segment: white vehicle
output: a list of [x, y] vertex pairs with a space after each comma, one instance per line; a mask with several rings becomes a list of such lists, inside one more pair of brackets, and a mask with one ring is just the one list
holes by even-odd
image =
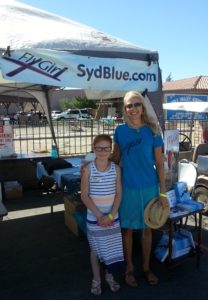
[[53, 110], [51, 113], [51, 115], [52, 119], [57, 118], [55, 117], [63, 112], [59, 110], [58, 110]]
[[91, 115], [88, 113], [87, 109], [69, 109], [61, 113], [56, 115], [53, 119], [60, 120], [67, 119], [76, 120], [91, 119]]
[[92, 117], [86, 108], [82, 108], [84, 109], [80, 109], [81, 117], [82, 118], [84, 118], [91, 119]]

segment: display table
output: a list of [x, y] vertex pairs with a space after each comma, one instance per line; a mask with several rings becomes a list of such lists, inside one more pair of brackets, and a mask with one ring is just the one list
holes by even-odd
[[167, 265], [169, 270], [177, 264], [183, 261], [184, 257], [183, 256], [176, 259], [172, 259], [173, 241], [173, 237], [174, 233], [177, 229], [176, 227], [180, 228], [183, 226], [183, 222], [184, 218], [186, 219], [187, 217], [193, 215], [194, 217], [197, 216], [197, 221], [195, 225], [197, 232], [196, 253], [196, 264], [198, 268], [200, 265], [200, 256], [201, 236], [202, 216], [203, 209], [199, 209], [192, 212], [186, 213], [184, 213], [178, 216], [169, 216], [167, 223], [168, 227], [168, 233], [169, 237], [168, 246], [168, 252]]
[[62, 186], [62, 190], [66, 189], [69, 194], [73, 194], [79, 191], [80, 191], [81, 180], [80, 175], [75, 173], [76, 174], [71, 174], [63, 175], [62, 178], [61, 182]]
[[[72, 164], [72, 168], [61, 169], [55, 170], [53, 172], [50, 176], [53, 177], [57, 184], [58, 188], [62, 188], [63, 184], [62, 183], [62, 179], [63, 175], [73, 175], [77, 177], [78, 176], [79, 178], [80, 174], [80, 170], [81, 162], [83, 158], [81, 157], [74, 157], [70, 158], [65, 158], [66, 161]], [[41, 161], [37, 163], [36, 174], [38, 179], [40, 180], [42, 176], [49, 176], [48, 172], [47, 171]]]
[[[42, 163], [43, 162], [38, 162], [36, 166], [36, 175], [39, 180], [40, 180], [42, 176], [47, 176], [52, 177], [55, 181], [58, 189], [62, 189], [63, 191], [66, 186], [68, 192], [71, 193], [77, 191], [77, 186], [80, 186], [80, 171], [81, 163], [84, 157], [71, 157], [69, 158], [65, 158], [66, 161], [72, 164], [72, 168], [58, 169], [53, 171], [51, 175], [50, 176]], [[51, 201], [51, 213], [53, 213], [53, 207], [54, 203], [52, 199]], [[76, 185], [76, 190], [74, 190], [75, 186]], [[75, 185], [74, 179], [76, 181]]]
[[[196, 266], [199, 267], [200, 265], [201, 244], [202, 226], [202, 215], [204, 211], [204, 205], [202, 202], [198, 202], [191, 198], [187, 188], [187, 184], [182, 181], [174, 183], [174, 189], [167, 191], [167, 198], [169, 202], [170, 209], [167, 221], [165, 225], [161, 228], [163, 233], [154, 251], [155, 256], [160, 262], [164, 262], [166, 265], [169, 272], [176, 266], [182, 262], [189, 257], [194, 256], [196, 257]], [[187, 220], [190, 215], [195, 219], [195, 227], [192, 231], [187, 225]], [[192, 232], [195, 232], [195, 235], [193, 239]]]
[[33, 165], [31, 164], [31, 160], [36, 162], [45, 158], [49, 158], [49, 154], [45, 153], [44, 154], [40, 153], [31, 153], [29, 154], [18, 154], [13, 156], [3, 157], [0, 158], [0, 181], [1, 185], [0, 196], [0, 200], [4, 200], [4, 182], [7, 181], [13, 181], [15, 180], [20, 182], [20, 184], [29, 182], [30, 183], [34, 181], [35, 177], [33, 177]]

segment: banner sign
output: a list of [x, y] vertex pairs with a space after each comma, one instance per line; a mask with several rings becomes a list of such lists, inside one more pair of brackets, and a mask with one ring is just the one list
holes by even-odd
[[179, 132], [176, 128], [176, 130], [165, 130], [164, 133], [164, 172], [165, 176], [166, 188], [167, 191], [173, 188], [173, 184], [177, 181], [178, 175], [178, 170], [179, 150]]
[[12, 126], [10, 125], [0, 125], [0, 157], [6, 157], [10, 156], [14, 154], [13, 134]]
[[151, 62], [148, 66], [148, 62], [136, 60], [117, 58], [94, 57], [77, 55], [64, 51], [58, 51], [42, 49], [28, 49], [30, 50], [15, 51], [11, 51], [10, 55], [5, 55], [0, 58], [0, 65], [2, 72], [4, 78], [10, 80], [21, 82], [28, 82], [46, 85], [68, 87], [99, 90], [115, 90], [119, 91], [126, 90], [138, 90], [142, 91], [146, 89], [151, 92], [158, 90], [158, 63]]
[[[167, 110], [166, 115], [166, 119], [169, 120], [207, 120], [208, 118], [208, 114], [206, 113], [190, 112], [179, 110]], [[166, 103], [181, 102], [207, 102], [208, 100], [208, 96], [206, 95], [199, 95], [181, 94], [170, 94], [165, 96], [165, 101]]]

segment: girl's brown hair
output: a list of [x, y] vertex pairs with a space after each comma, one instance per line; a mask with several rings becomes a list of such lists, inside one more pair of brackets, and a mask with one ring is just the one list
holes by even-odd
[[100, 134], [96, 136], [93, 141], [93, 146], [94, 146], [98, 143], [102, 141], [106, 141], [110, 143], [111, 147], [112, 145], [112, 139], [109, 135], [105, 134]]

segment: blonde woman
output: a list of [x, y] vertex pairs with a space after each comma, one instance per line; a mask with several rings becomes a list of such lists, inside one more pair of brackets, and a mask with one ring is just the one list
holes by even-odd
[[150, 200], [159, 195], [161, 203], [164, 207], [168, 205], [165, 192], [165, 182], [163, 172], [163, 165], [162, 152], [163, 142], [158, 125], [148, 115], [143, 96], [139, 93], [135, 91], [131, 91], [126, 94], [124, 98], [124, 116], [126, 123], [121, 125], [116, 128], [114, 138], [115, 143], [114, 148], [113, 159], [121, 164], [122, 168], [122, 198], [119, 210], [120, 214], [120, 219], [123, 236], [124, 250], [126, 264], [125, 283], [132, 287], [137, 287], [138, 283], [134, 273], [133, 259], [132, 261], [133, 230], [138, 229], [142, 229], [142, 253], [143, 257], [142, 264], [143, 273], [145, 278], [150, 285], [154, 285], [158, 284], [158, 277], [150, 270], [150, 258], [152, 243], [152, 230], [148, 228], [144, 222], [144, 209]]

